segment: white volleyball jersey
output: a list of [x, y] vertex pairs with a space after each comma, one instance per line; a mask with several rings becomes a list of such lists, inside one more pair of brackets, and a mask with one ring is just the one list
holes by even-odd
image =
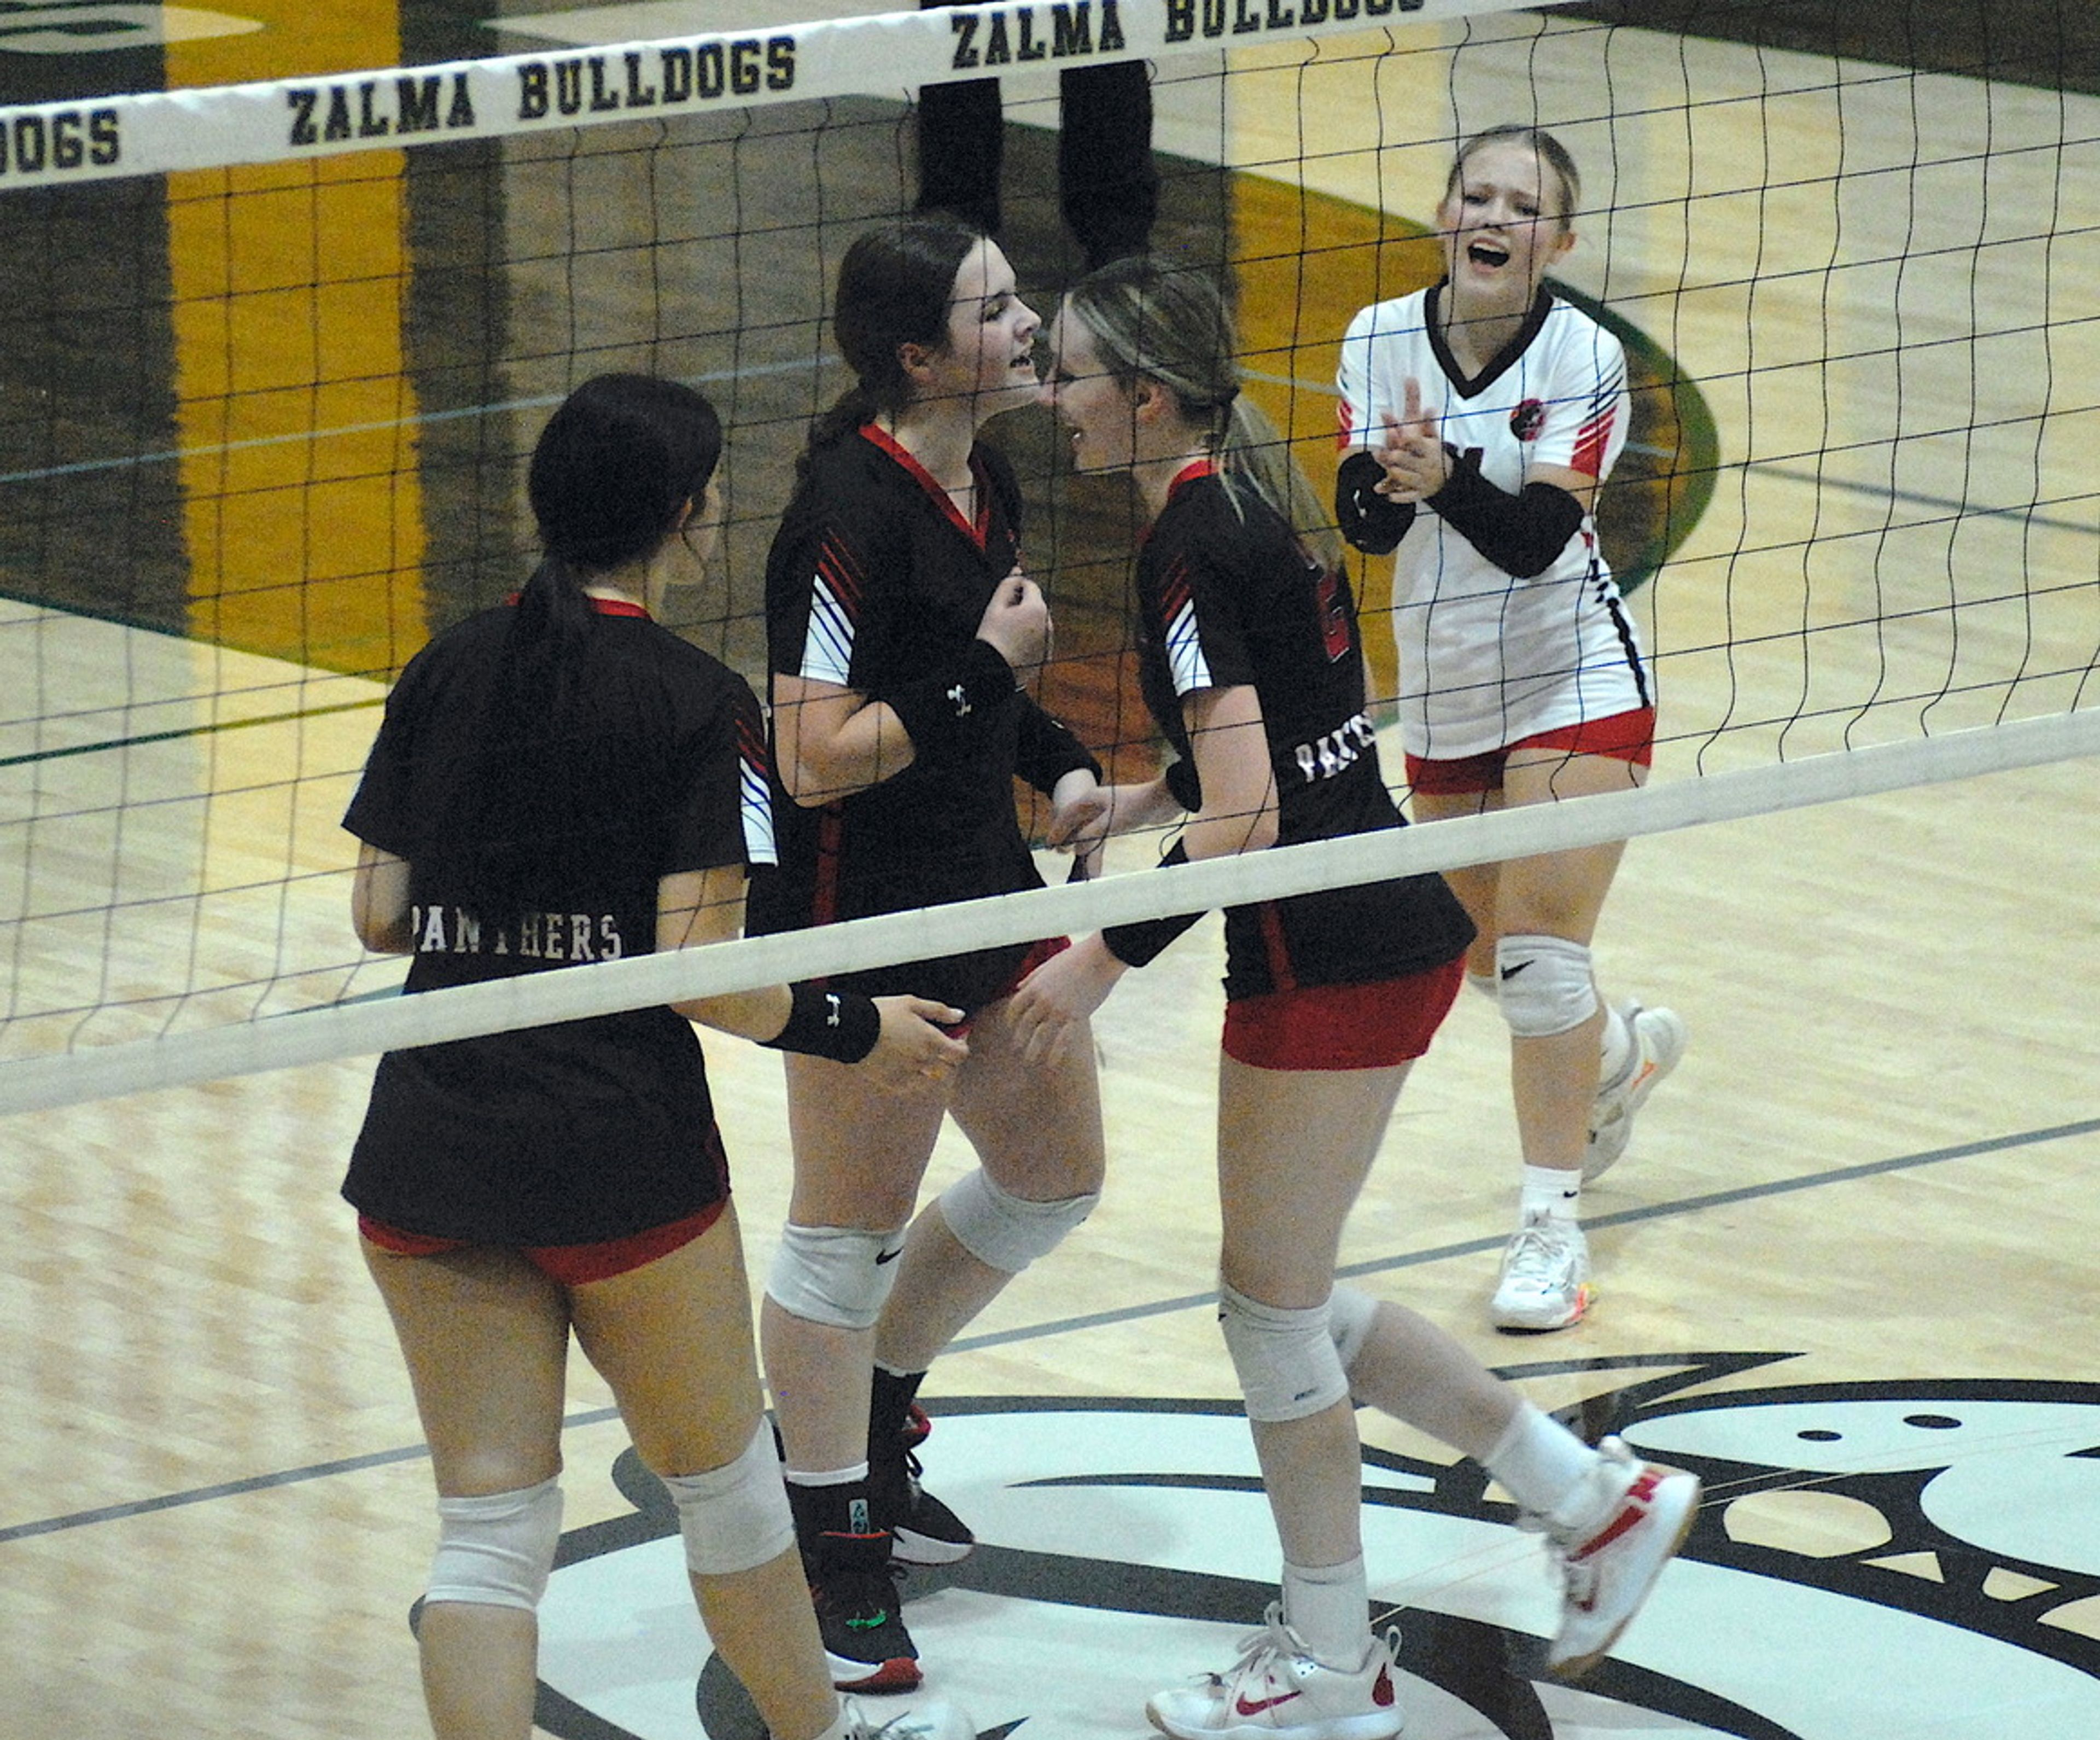
[[[1404, 747], [1414, 756], [1447, 761], [1486, 753], [1543, 732], [1652, 704], [1652, 691], [1635, 631], [1586, 519], [1554, 563], [1534, 579], [1519, 580], [1484, 558], [1464, 537], [1425, 506], [1396, 553], [1393, 625], [1401, 654], [1401, 711]], [[1544, 466], [1606, 478], [1624, 447], [1630, 413], [1624, 352], [1617, 339], [1574, 307], [1542, 288], [1520, 335], [1478, 378], [1467, 379], [1445, 343], [1436, 315], [1442, 286], [1364, 308], [1352, 322], [1342, 345], [1339, 378], [1341, 448], [1377, 447], [1388, 417], [1401, 417], [1408, 379], [1418, 381], [1423, 409], [1440, 415], [1443, 440], [1476, 455], [1482, 475], [1514, 495]]]

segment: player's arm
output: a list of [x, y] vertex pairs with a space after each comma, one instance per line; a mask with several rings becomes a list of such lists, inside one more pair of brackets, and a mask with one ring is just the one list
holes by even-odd
[[1277, 793], [1258, 694], [1251, 684], [1197, 691], [1183, 697], [1183, 712], [1203, 802], [1185, 823], [1182, 837], [1189, 859], [1198, 859], [1261, 850], [1275, 843], [1278, 825]]
[[[828, 991], [805, 985], [775, 984], [681, 1001], [671, 1006], [686, 1019], [774, 1048], [855, 1063], [864, 1061], [901, 1087], [914, 1077], [945, 1075], [967, 1057], [967, 1048], [934, 1023], [960, 1021], [963, 1012], [923, 999], [906, 996], [871, 999], [855, 992]], [[734, 940], [742, 934], [747, 872], [738, 863], [673, 873], [659, 881], [656, 944], [662, 952]]]
[[823, 681], [775, 673], [771, 688], [774, 760], [783, 786], [794, 802], [805, 806], [821, 806], [865, 790], [906, 770], [915, 758], [915, 746], [896, 710], [860, 691]]
[[1047, 604], [1036, 585], [1017, 572], [999, 583], [986, 607], [976, 636], [952, 664], [880, 698], [830, 682], [776, 673], [773, 680], [776, 763], [783, 784], [796, 803], [808, 807], [832, 802], [893, 777], [914, 762], [968, 751], [1017, 690], [1017, 669], [1030, 670], [1042, 661], [1050, 624]]
[[415, 951], [410, 922], [410, 865], [406, 859], [360, 841], [359, 859], [354, 872], [351, 893], [351, 913], [354, 932], [366, 949], [382, 953], [412, 954]]

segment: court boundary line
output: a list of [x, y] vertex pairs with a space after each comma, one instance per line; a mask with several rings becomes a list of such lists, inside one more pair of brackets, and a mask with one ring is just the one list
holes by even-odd
[[[1842, 1184], [1939, 1164], [2100, 1133], [2100, 1116], [1778, 1180], [1682, 1198], [1585, 1219], [1586, 1230], [1679, 1217], [1718, 1207]], [[0, 1527], [0, 1546], [77, 1529], [422, 1459], [430, 1453], [426, 1443], [392, 1448]], [[955, 1340], [946, 1350], [950, 1354], [983, 1350], [1214, 1305], [1215, 1292], [1203, 1292]], [[1499, 1237], [1469, 1240], [1341, 1265], [1338, 1280], [1403, 1270], [1497, 1250], [1505, 1241]], [[615, 1420], [619, 1410], [607, 1407], [564, 1416], [562, 1432]], [[1629, 1354], [1627, 1359], [1652, 1359], [1674, 1356]]]

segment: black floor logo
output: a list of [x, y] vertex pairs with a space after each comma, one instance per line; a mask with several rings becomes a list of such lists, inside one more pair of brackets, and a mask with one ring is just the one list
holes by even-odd
[[[1474, 1468], [1365, 1452], [1365, 1538], [1374, 1599], [1398, 1626], [1409, 1740], [1585, 1740], [1621, 1734], [1771, 1740], [2053, 1740], [2100, 1733], [2100, 1389], [1983, 1381], [1740, 1388], [1790, 1355], [1696, 1354], [1560, 1364], [1620, 1374], [1578, 1424], [1701, 1473], [1709, 1496], [1687, 1549], [1614, 1655], [1578, 1689], [1538, 1677], [1557, 1600], [1540, 1547]], [[907, 1579], [904, 1614], [928, 1667], [924, 1694], [968, 1709], [986, 1740], [1140, 1740], [1150, 1692], [1229, 1662], [1274, 1591], [1277, 1554], [1243, 1418], [1229, 1403], [996, 1398], [938, 1402], [927, 1479], [977, 1530], [981, 1548], [961, 1566]], [[634, 1514], [568, 1534], [542, 1614], [541, 1726], [565, 1740], [760, 1740], [763, 1732], [733, 1678], [708, 1650], [688, 1594], [674, 1514], [660, 1486], [629, 1455], [615, 1471]], [[868, 1701], [878, 1720], [896, 1701]]]

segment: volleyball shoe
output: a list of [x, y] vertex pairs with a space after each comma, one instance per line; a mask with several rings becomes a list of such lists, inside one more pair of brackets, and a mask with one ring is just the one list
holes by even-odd
[[1586, 1182], [1599, 1177], [1624, 1155], [1630, 1138], [1633, 1119], [1657, 1087], [1676, 1068], [1688, 1044], [1688, 1027], [1681, 1017], [1668, 1009], [1644, 1009], [1636, 1002], [1627, 1002], [1618, 1009], [1634, 1043], [1627, 1066], [1616, 1082], [1599, 1086], [1593, 1101], [1582, 1173]]
[[1154, 1729], [1177, 1740], [1387, 1740], [1400, 1733], [1405, 1721], [1393, 1680], [1398, 1632], [1373, 1639], [1367, 1661], [1354, 1672], [1336, 1667], [1314, 1658], [1297, 1634], [1282, 1622], [1280, 1602], [1269, 1605], [1263, 1627], [1242, 1640], [1240, 1659], [1224, 1675], [1207, 1675], [1193, 1685], [1163, 1691], [1148, 1701], [1145, 1711]]
[[933, 1422], [915, 1402], [908, 1411], [902, 1429], [888, 1443], [870, 1442], [870, 1490], [876, 1519], [893, 1535], [893, 1557], [902, 1564], [930, 1566], [955, 1563], [966, 1557], [977, 1544], [973, 1532], [948, 1506], [923, 1488], [919, 1477], [924, 1470], [915, 1450], [931, 1433]]
[[973, 1720], [950, 1704], [929, 1703], [877, 1724], [867, 1719], [851, 1699], [845, 1700], [842, 1711], [840, 1725], [835, 1729], [839, 1740], [977, 1740], [977, 1731]]
[[902, 1619], [896, 1580], [901, 1573], [891, 1565], [892, 1542], [887, 1530], [864, 1535], [822, 1532], [804, 1544], [801, 1557], [835, 1687], [845, 1692], [895, 1693], [915, 1690], [923, 1680], [916, 1649]]
[[1700, 1480], [1688, 1472], [1640, 1461], [1617, 1437], [1606, 1437], [1599, 1446], [1599, 1460], [1552, 1517], [1525, 1517], [1524, 1526], [1545, 1533], [1563, 1574], [1560, 1623], [1547, 1654], [1547, 1670], [1560, 1680], [1576, 1680], [1593, 1668], [1612, 1649], [1688, 1535], [1696, 1518], [1701, 1490]]
[[1568, 1327], [1580, 1321], [1593, 1300], [1586, 1241], [1578, 1222], [1560, 1215], [1537, 1212], [1527, 1216], [1505, 1248], [1498, 1283], [1489, 1308], [1491, 1321], [1498, 1329], [1512, 1331], [1546, 1331]]

